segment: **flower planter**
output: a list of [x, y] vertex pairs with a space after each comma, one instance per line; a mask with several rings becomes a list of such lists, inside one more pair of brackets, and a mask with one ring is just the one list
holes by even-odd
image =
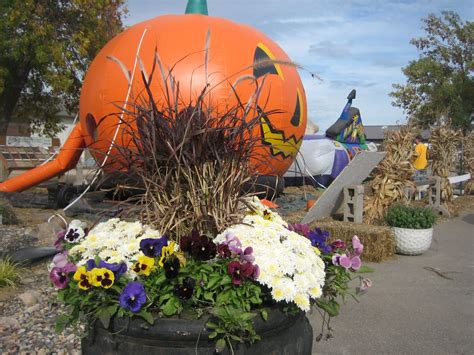
[[[153, 326], [140, 319], [134, 319], [129, 321], [125, 319], [112, 319], [109, 329], [105, 329], [101, 323], [97, 322], [90, 328], [88, 336], [82, 340], [82, 354], [171, 354], [175, 355], [194, 354], [215, 354], [215, 340], [207, 338], [210, 333], [205, 327], [206, 319], [194, 320], [164, 318], [156, 320]], [[313, 337], [312, 328], [307, 318], [302, 312], [295, 316], [287, 315], [276, 309], [269, 311], [269, 316], [267, 321], [262, 320], [258, 315], [254, 322], [256, 332], [261, 336], [261, 340], [253, 344], [233, 344], [234, 354], [279, 354], [283, 355], [306, 354], [311, 354]], [[227, 346], [223, 354], [230, 354], [231, 350]]]
[[393, 227], [396, 244], [396, 249], [397, 253], [405, 255], [419, 255], [423, 253], [429, 249], [431, 244], [433, 232], [433, 228], [425, 229], [413, 229]]

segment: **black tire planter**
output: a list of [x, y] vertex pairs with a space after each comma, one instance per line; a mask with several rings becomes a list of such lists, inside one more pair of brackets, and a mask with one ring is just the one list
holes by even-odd
[[[108, 329], [104, 328], [100, 322], [96, 322], [90, 327], [88, 336], [82, 340], [82, 354], [143, 354], [150, 355], [154, 354], [167, 355], [215, 354], [215, 341], [208, 338], [209, 332], [205, 327], [206, 319], [193, 320], [162, 318], [156, 320], [153, 326], [140, 319], [113, 319]], [[253, 344], [233, 344], [234, 354], [282, 355], [311, 354], [313, 338], [312, 328], [304, 313], [293, 316], [284, 314], [279, 310], [270, 310], [267, 322], [257, 316], [254, 323], [257, 333], [261, 336], [261, 340]], [[223, 354], [232, 354], [227, 346]]]

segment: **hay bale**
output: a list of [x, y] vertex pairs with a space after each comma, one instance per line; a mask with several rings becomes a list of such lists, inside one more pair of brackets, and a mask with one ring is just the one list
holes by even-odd
[[329, 220], [324, 220], [320, 221], [315, 221], [309, 225], [312, 229], [318, 227], [331, 233], [330, 241], [340, 239], [349, 244], [350, 244], [353, 236], [357, 235], [364, 246], [364, 251], [361, 258], [365, 261], [380, 262], [392, 258], [395, 252], [395, 241], [390, 227], [382, 226], [375, 226], [371, 225], [337, 221]]
[[[313, 221], [310, 225], [311, 229], [318, 227], [331, 233], [330, 242], [336, 239], [340, 239], [350, 244], [354, 235], [358, 235], [364, 245], [364, 251], [361, 258], [365, 261], [378, 262], [389, 259], [394, 256], [395, 250], [395, 242], [394, 237], [390, 228], [385, 226], [380, 226], [337, 221], [330, 218], [326, 218], [322, 220]], [[302, 209], [297, 209], [289, 212], [282, 209], [276, 209], [288, 223], [300, 223], [308, 211]], [[290, 193], [286, 189], [285, 192]]]

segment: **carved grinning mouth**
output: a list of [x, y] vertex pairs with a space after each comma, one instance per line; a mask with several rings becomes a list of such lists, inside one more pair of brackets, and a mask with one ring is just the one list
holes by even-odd
[[302, 143], [302, 137], [298, 140], [295, 135], [291, 135], [290, 137], [286, 137], [284, 131], [276, 129], [272, 126], [270, 121], [266, 115], [262, 114], [260, 122], [262, 141], [263, 144], [270, 147], [271, 154], [274, 156], [281, 156], [285, 159], [291, 157], [295, 157], [298, 152], [300, 147]]

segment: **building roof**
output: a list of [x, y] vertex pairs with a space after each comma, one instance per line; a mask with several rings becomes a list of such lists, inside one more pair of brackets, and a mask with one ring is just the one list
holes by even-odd
[[[391, 130], [398, 131], [401, 129], [401, 125], [364, 125], [365, 132], [366, 138], [369, 141], [382, 141], [384, 138], [384, 131], [387, 130]], [[431, 133], [429, 129], [426, 129], [421, 131], [421, 136], [423, 139], [427, 139], [430, 137], [430, 133]]]
[[390, 130], [396, 130], [396, 131], [400, 130], [400, 126], [398, 125], [364, 125], [366, 139], [370, 141], [373, 140], [383, 140], [384, 136], [384, 131], [385, 129]]

